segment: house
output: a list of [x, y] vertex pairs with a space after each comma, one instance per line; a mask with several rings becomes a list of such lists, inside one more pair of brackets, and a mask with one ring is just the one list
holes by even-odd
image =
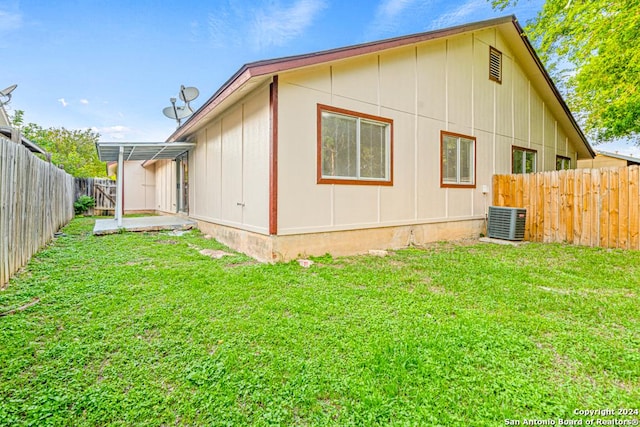
[[1, 101], [0, 103], [0, 127], [8, 127], [11, 125], [9, 117], [5, 110], [4, 105]]
[[14, 142], [25, 146], [29, 151], [33, 153], [42, 155], [43, 160], [51, 162], [51, 154], [46, 151], [38, 145], [23, 136], [19, 129], [13, 127], [7, 126], [0, 126], [0, 136]]
[[590, 159], [595, 155], [514, 15], [460, 26], [320, 52], [245, 64], [203, 106], [168, 138], [167, 142], [195, 143], [195, 147], [174, 161], [158, 160], [154, 164], [157, 211], [168, 213], [180, 212], [197, 221], [200, 229], [233, 248], [263, 260], [289, 260], [301, 255], [344, 255], [442, 240], [478, 236], [484, 229], [485, 216], [490, 203], [493, 174], [575, 168], [578, 159]]
[[[19, 129], [13, 127], [9, 116], [3, 106], [7, 103], [0, 102], [0, 137], [3, 137], [16, 143], [24, 145], [31, 153], [41, 154], [43, 158], [50, 162], [51, 155], [35, 143], [29, 140], [22, 135]], [[7, 89], [15, 88], [15, 86], [11, 86]], [[10, 99], [9, 95], [8, 99]]]
[[640, 158], [636, 158], [631, 156], [597, 150], [595, 158], [591, 159], [582, 159], [578, 160], [577, 167], [581, 169], [590, 168], [621, 167], [636, 165], [640, 164]]
[[[156, 195], [155, 184], [155, 169], [152, 164], [146, 164], [145, 161], [128, 161], [123, 163], [124, 174], [122, 175], [123, 199], [123, 205], [124, 213], [129, 214], [135, 214], [152, 213], [156, 211], [156, 206], [155, 199]], [[107, 176], [112, 177], [117, 174], [117, 161], [112, 161], [107, 163]]]

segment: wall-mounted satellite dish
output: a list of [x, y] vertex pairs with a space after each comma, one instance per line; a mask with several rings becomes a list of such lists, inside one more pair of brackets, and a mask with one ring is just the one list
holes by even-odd
[[17, 85], [18, 84], [15, 84], [8, 87], [1, 91], [0, 92], [0, 105], [5, 105], [10, 101], [11, 97], [11, 93], [16, 89]]
[[163, 109], [163, 114], [167, 117], [176, 120], [178, 124], [178, 128], [181, 124], [181, 121], [191, 116], [194, 112], [189, 103], [199, 96], [199, 92], [197, 88], [193, 87], [186, 87], [181, 84], [179, 95], [180, 99], [185, 102], [185, 106], [176, 106], [177, 98], [170, 98], [171, 106]]

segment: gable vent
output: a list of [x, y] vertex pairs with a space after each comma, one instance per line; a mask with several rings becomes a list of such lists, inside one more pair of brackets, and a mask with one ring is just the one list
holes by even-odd
[[490, 46], [489, 69], [489, 79], [502, 84], [502, 53], [496, 49]]

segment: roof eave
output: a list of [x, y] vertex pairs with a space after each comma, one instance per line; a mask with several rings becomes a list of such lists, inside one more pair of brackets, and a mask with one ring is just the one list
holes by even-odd
[[591, 157], [594, 158], [596, 154], [574, 117], [555, 84], [543, 64], [525, 33], [524, 29], [520, 25], [515, 16], [512, 22], [517, 31], [530, 54], [543, 76], [572, 125]]
[[362, 55], [402, 46], [455, 35], [493, 26], [511, 23], [514, 27], [558, 102], [591, 158], [595, 157], [595, 153], [550, 76], [514, 14], [506, 16], [412, 35], [398, 37], [328, 50], [312, 53], [259, 61], [245, 64], [212, 95], [186, 122], [170, 135], [167, 141], [175, 141], [189, 135], [197, 127], [199, 122], [213, 111], [226, 99], [244, 86], [252, 79], [259, 76], [275, 75], [281, 72]]
[[426, 32], [333, 49], [305, 54], [253, 62], [245, 64], [212, 95], [185, 123], [177, 129], [166, 140], [170, 142], [185, 137], [196, 127], [198, 122], [206, 116], [227, 98], [255, 77], [262, 76], [275, 75], [281, 72], [310, 66], [331, 61], [339, 60], [411, 44], [449, 36], [515, 21], [515, 15], [509, 15], [503, 17]]

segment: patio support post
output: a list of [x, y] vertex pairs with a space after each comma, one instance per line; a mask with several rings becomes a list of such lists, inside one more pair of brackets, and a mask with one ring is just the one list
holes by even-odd
[[117, 226], [122, 227], [123, 206], [123, 188], [122, 188], [124, 169], [124, 146], [120, 146], [119, 148], [117, 169], [116, 180], [116, 202], [115, 217], [117, 222]]

